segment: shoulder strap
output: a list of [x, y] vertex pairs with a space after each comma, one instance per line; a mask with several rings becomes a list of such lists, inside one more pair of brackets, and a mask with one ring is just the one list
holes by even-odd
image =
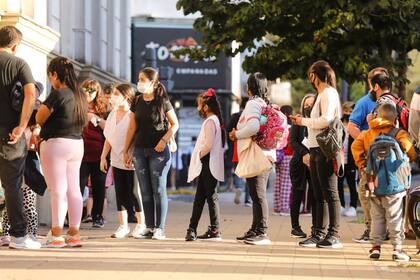
[[394, 127], [390, 129], [386, 134], [387, 135], [395, 139], [396, 139], [397, 134], [398, 134], [401, 129], [401, 128]]

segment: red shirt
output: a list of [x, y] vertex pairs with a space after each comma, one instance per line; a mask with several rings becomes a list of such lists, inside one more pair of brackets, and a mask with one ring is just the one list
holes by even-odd
[[85, 127], [83, 131], [84, 149], [84, 153], [83, 162], [95, 162], [100, 161], [101, 156], [103, 147], [105, 140], [105, 138], [103, 134], [103, 130], [99, 126], [99, 125], [95, 127], [90, 121], [89, 124]]

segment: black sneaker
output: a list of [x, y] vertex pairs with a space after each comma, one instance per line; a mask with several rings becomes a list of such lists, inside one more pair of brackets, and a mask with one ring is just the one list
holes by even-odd
[[370, 232], [369, 230], [365, 230], [363, 234], [359, 237], [356, 237], [352, 239], [354, 242], [361, 243], [370, 243], [370, 239], [369, 234], [370, 236]]
[[236, 237], [236, 240], [240, 241], [244, 241], [246, 239], [254, 237], [257, 235], [251, 228], [250, 230], [249, 230], [243, 235], [239, 237]]
[[243, 241], [247, 244], [254, 245], [269, 245], [271, 244], [271, 240], [268, 238], [267, 234], [258, 234], [258, 235], [246, 239]]
[[154, 229], [148, 228], [146, 228], [142, 234], [138, 236], [135, 237], [135, 239], [152, 239], [154, 234]]
[[104, 226], [104, 219], [102, 217], [98, 217], [94, 219], [93, 222], [92, 227], [95, 228], [103, 228]]
[[197, 239], [197, 235], [196, 230], [189, 228], [188, 230], [187, 228], [186, 238], [185, 236], [185, 241], [195, 241]]
[[369, 258], [372, 260], [379, 260], [381, 252], [381, 247], [377, 246], [373, 247], [369, 252]]
[[221, 236], [221, 235], [218, 229], [213, 229], [209, 226], [207, 231], [204, 234], [197, 236], [197, 239], [208, 240], [220, 241], [222, 239]]
[[318, 245], [316, 244], [321, 241], [321, 237], [320, 237], [317, 235], [311, 235], [310, 237], [300, 242], [299, 241], [299, 246], [309, 248], [314, 248]]
[[291, 237], [296, 238], [306, 238], [307, 236], [307, 234], [303, 232], [300, 226], [299, 227], [293, 228], [291, 232]]
[[319, 248], [323, 248], [338, 249], [343, 247], [342, 243], [340, 242], [339, 238], [329, 234], [327, 234], [327, 236], [322, 240], [317, 243], [317, 247]]

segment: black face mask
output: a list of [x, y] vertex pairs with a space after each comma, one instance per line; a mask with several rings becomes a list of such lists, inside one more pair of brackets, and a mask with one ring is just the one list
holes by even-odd
[[310, 117], [311, 112], [312, 108], [313, 107], [304, 107], [303, 112], [304, 117]]
[[348, 114], [344, 114], [342, 118], [343, 121], [349, 121], [350, 115]]

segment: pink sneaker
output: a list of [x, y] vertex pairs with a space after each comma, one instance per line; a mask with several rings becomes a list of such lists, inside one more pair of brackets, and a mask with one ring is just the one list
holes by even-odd
[[10, 236], [6, 236], [8, 235], [4, 236], [1, 236], [0, 239], [0, 246], [9, 246], [9, 245], [11, 241], [11, 240]]

